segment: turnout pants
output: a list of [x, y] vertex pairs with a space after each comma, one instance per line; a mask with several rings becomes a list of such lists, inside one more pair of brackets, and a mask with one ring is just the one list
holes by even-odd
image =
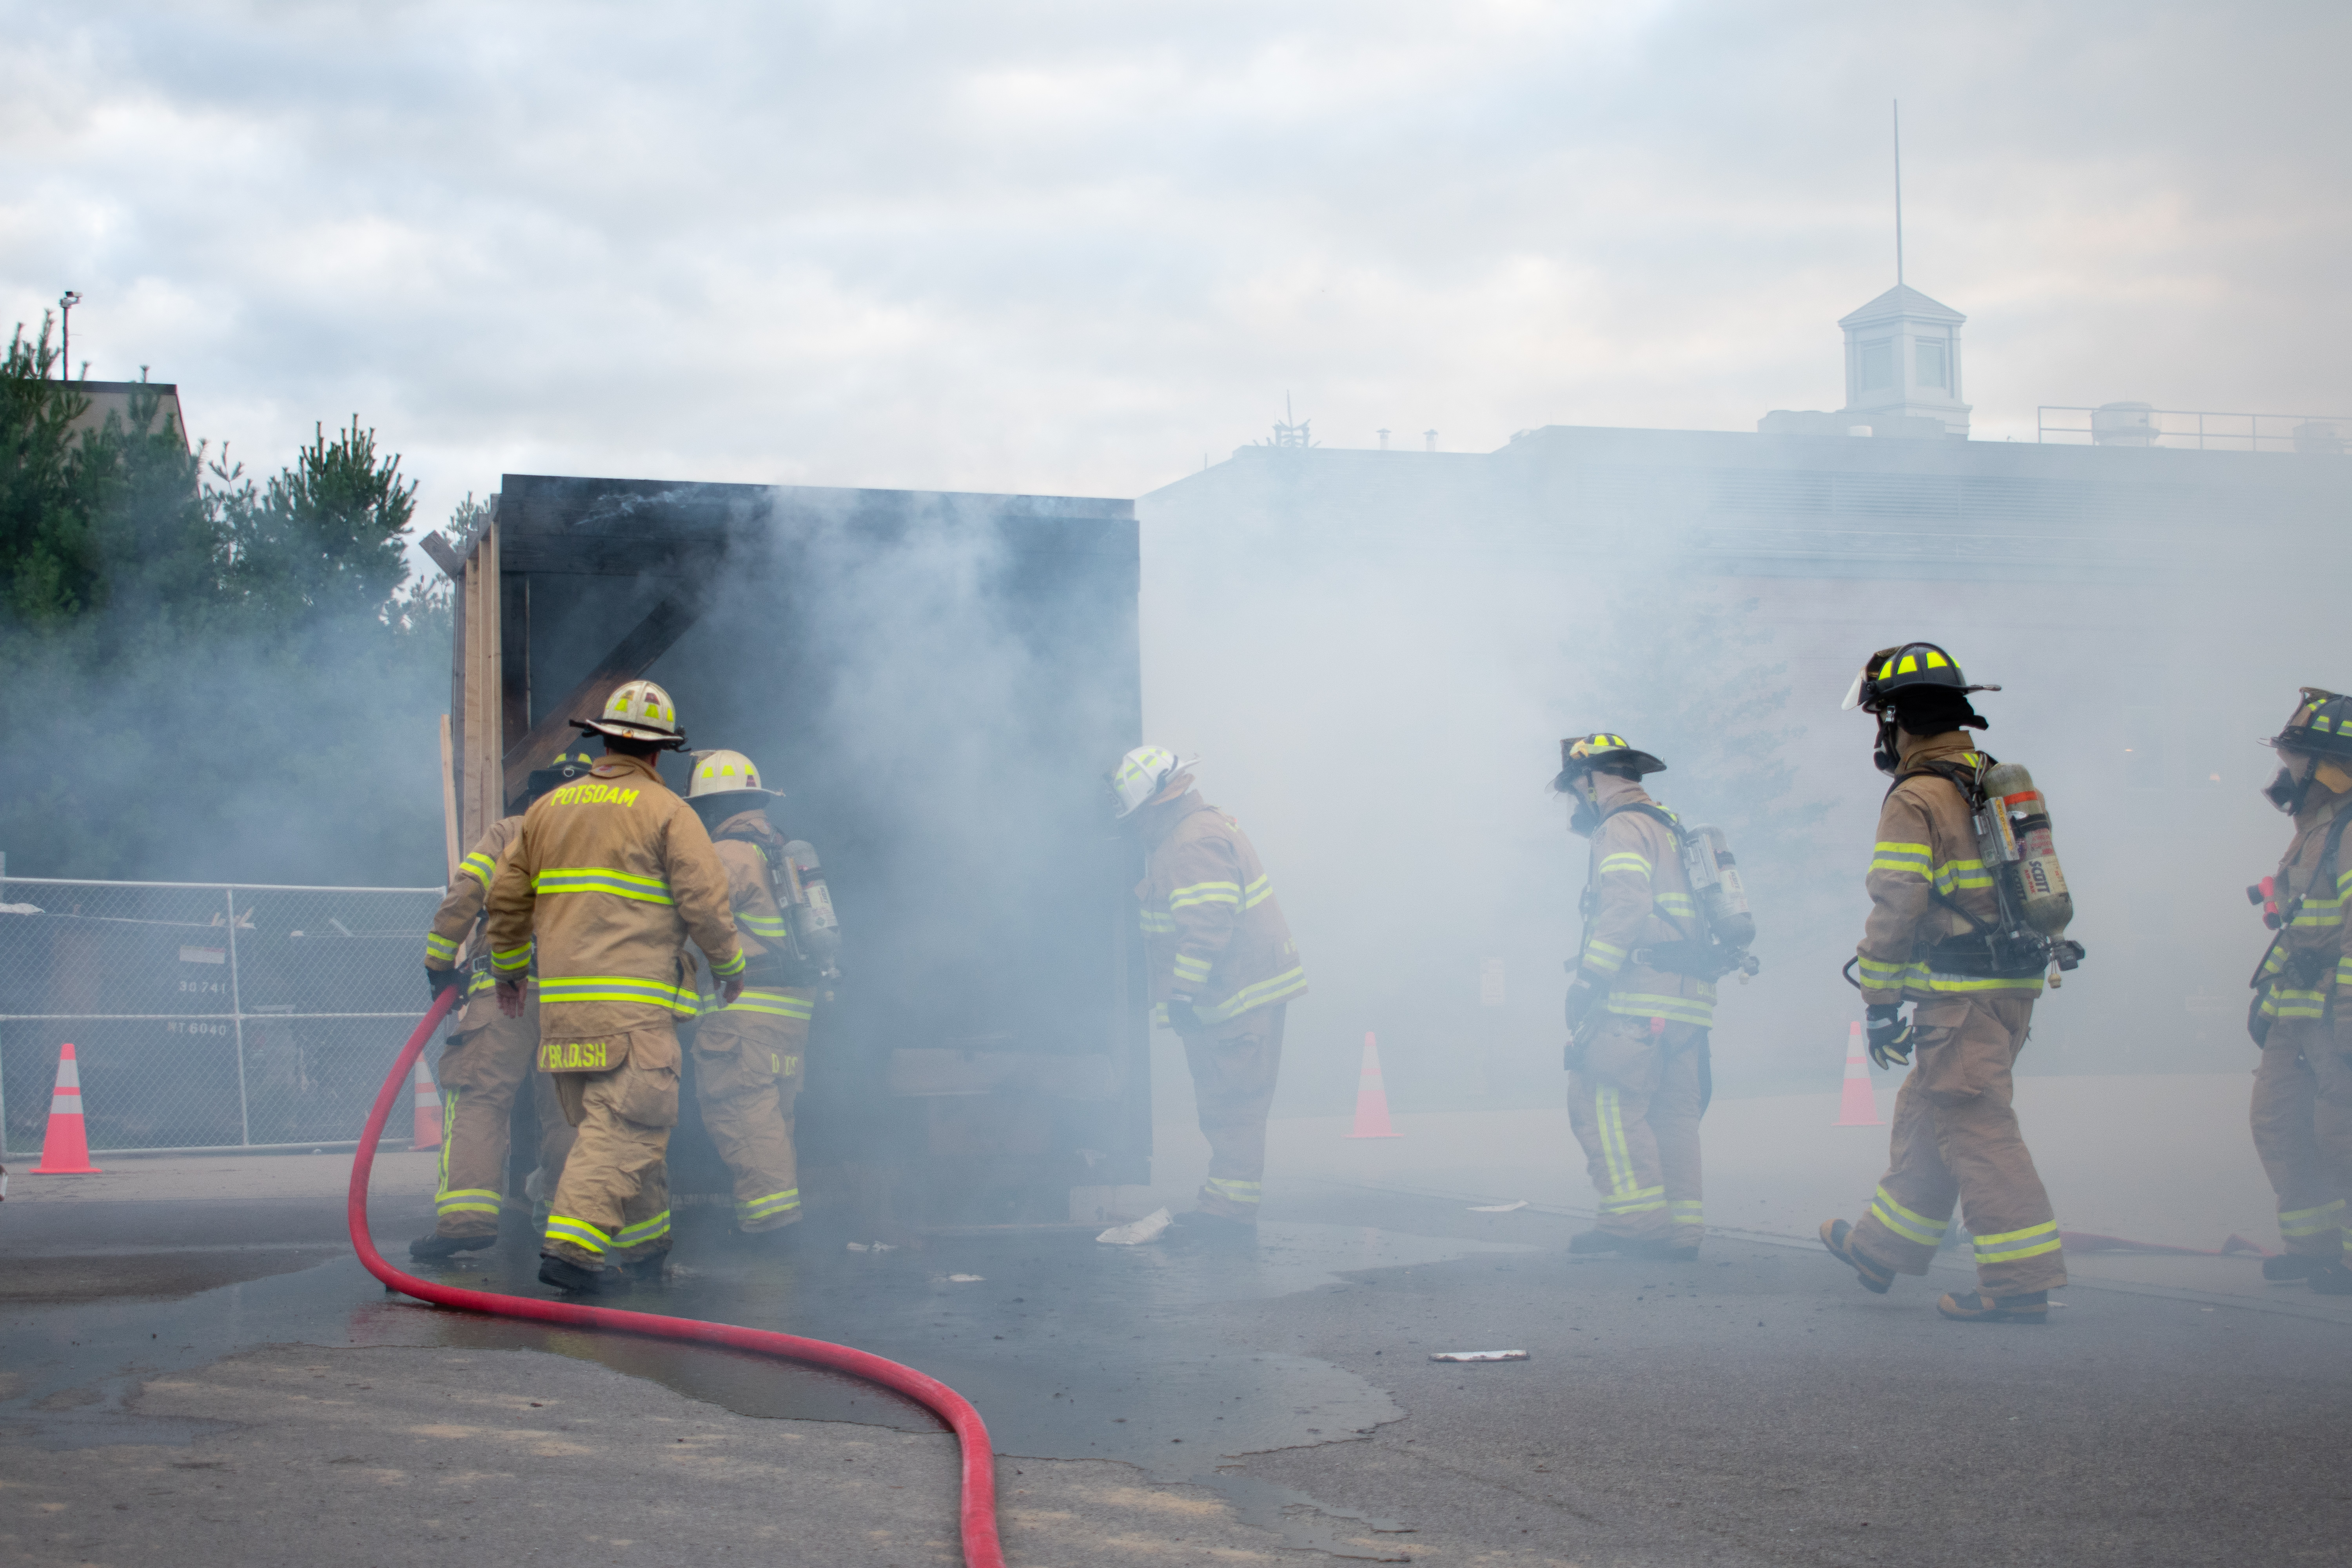
[[448, 1036], [436, 1069], [445, 1121], [436, 1195], [436, 1235], [446, 1237], [480, 1237], [497, 1235], [505, 1191], [510, 1140], [510, 1120], [518, 1089], [530, 1076], [540, 1035], [536, 986], [528, 988], [524, 1016], [510, 1020], [500, 1014], [493, 993], [487, 988], [468, 999], [458, 1027]]
[[732, 1176], [736, 1227], [746, 1235], [774, 1230], [796, 1223], [801, 1214], [793, 1134], [795, 1100], [801, 1085], [814, 993], [810, 989], [746, 988], [736, 1005], [703, 1016], [693, 1047], [698, 1100], [705, 1126]]
[[1958, 1200], [1971, 1237], [1980, 1290], [1998, 1299], [2062, 1287], [2067, 1282], [2054, 1214], [2012, 1110], [2014, 1065], [2029, 1029], [2033, 999], [2023, 996], [1948, 996], [1920, 1004], [1914, 1009], [1915, 1061], [1897, 1095], [1891, 1137], [1891, 1163], [1848, 1245], [1899, 1272], [1923, 1275], [1939, 1247]]
[[1695, 1248], [1704, 1237], [1700, 1126], [1703, 1105], [1703, 1062], [1709, 1032], [1700, 1026], [1612, 1014], [1602, 1021], [1570, 1079], [1569, 1102], [1571, 1127], [1587, 1158], [1588, 1171], [1600, 1198], [1598, 1229], [1612, 1236]]
[[552, 1199], [577, 1133], [565, 1110], [557, 1088], [558, 1075], [533, 1072], [533, 1095], [538, 1124], [538, 1169], [534, 1173], [536, 1192], [533, 1212], [533, 1233], [543, 1236], [552, 1207]]
[[592, 1270], [636, 1263], [666, 1254], [671, 1242], [665, 1152], [677, 1117], [680, 1053], [674, 1028], [666, 1025], [625, 1035], [626, 1058], [621, 1066], [600, 1072], [550, 1073], [563, 1112], [576, 1134], [556, 1186], [541, 1251]]
[[2352, 1194], [2352, 1060], [2345, 1035], [2327, 1020], [2281, 1019], [2273, 1024], [2262, 1052], [2252, 1091], [2251, 1123], [2256, 1148], [2277, 1197], [2279, 1227], [2285, 1252], [2315, 1258], [2337, 1258], [2352, 1242], [2346, 1222], [2347, 1194]]
[[1255, 1224], [1259, 1213], [1265, 1153], [1266, 1122], [1278, 1075], [1286, 1003], [1252, 1010], [1202, 1032], [1181, 1035], [1195, 1089], [1200, 1126], [1212, 1149], [1208, 1177], [1198, 1196], [1202, 1212]]

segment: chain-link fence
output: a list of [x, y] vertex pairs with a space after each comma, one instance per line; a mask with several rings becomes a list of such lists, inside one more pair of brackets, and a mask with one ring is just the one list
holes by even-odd
[[442, 889], [286, 887], [10, 879], [0, 881], [0, 1148], [21, 1153], [40, 1149], [61, 1046], [75, 1045], [89, 1145], [112, 1152], [307, 1146], [356, 1140], [390, 1059], [424, 1012], [423, 936]]

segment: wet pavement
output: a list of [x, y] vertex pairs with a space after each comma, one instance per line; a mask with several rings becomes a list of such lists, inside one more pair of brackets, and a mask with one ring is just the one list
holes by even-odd
[[[891, 1252], [855, 1251], [810, 1226], [804, 1251], [786, 1259], [718, 1246], [714, 1215], [688, 1213], [671, 1282], [613, 1292], [613, 1304], [838, 1339], [924, 1369], [971, 1396], [992, 1425], [1014, 1563], [1192, 1563], [1310, 1560], [1318, 1554], [1441, 1563], [2202, 1563], [2255, 1551], [2280, 1561], [2341, 1561], [2352, 1497], [2337, 1461], [2352, 1373], [2344, 1326], [2307, 1310], [2307, 1291], [2217, 1303], [2079, 1284], [2043, 1329], [1952, 1325], [1929, 1304], [1954, 1273], [1873, 1298], [1832, 1259], [1751, 1238], [1719, 1239], [1692, 1266], [1570, 1258], [1561, 1249], [1580, 1221], [1537, 1208], [1481, 1215], [1459, 1202], [1303, 1182], [1276, 1198], [1255, 1254], [1101, 1247], [1089, 1230], [937, 1237]], [[0, 1288], [0, 1555], [29, 1563], [156, 1561], [140, 1544], [174, 1538], [186, 1562], [309, 1562], [326, 1538], [234, 1532], [238, 1511], [374, 1477], [352, 1517], [419, 1521], [412, 1540], [370, 1526], [368, 1562], [427, 1562], [459, 1539], [529, 1561], [550, 1542], [547, 1500], [604, 1500], [595, 1556], [623, 1562], [657, 1539], [667, 1551], [711, 1561], [952, 1562], [952, 1445], [922, 1411], [847, 1377], [709, 1349], [531, 1327], [426, 1308], [387, 1294], [346, 1257], [162, 1300], [12, 1298]], [[248, 1221], [225, 1205], [138, 1233], [177, 1254], [10, 1207], [0, 1216], [0, 1270], [69, 1245], [92, 1278], [159, 1259], [237, 1256]], [[438, 1273], [450, 1282], [543, 1295], [521, 1247], [473, 1255]], [[221, 1540], [140, 1534], [200, 1489]], [[1480, 1367], [1430, 1363], [1432, 1352], [1527, 1349], [1533, 1359]], [[414, 1197], [381, 1205], [379, 1238], [396, 1260]], [[494, 1412], [436, 1417], [434, 1401]]]
[[[667, 1282], [600, 1291], [599, 1303], [831, 1339], [919, 1367], [960, 1390], [983, 1412], [1000, 1452], [1040, 1458], [1120, 1460], [1157, 1481], [1190, 1481], [1223, 1494], [1243, 1518], [1281, 1531], [1285, 1510], [1305, 1500], [1222, 1468], [1245, 1454], [1359, 1436], [1405, 1415], [1377, 1385], [1325, 1361], [1235, 1340], [1212, 1309], [1329, 1287], [1352, 1271], [1413, 1267], [1473, 1255], [1516, 1256], [1526, 1243], [1423, 1237], [1360, 1225], [1269, 1222], [1255, 1249], [1192, 1251], [1097, 1245], [1090, 1228], [932, 1237], [919, 1246], [862, 1250], [813, 1234], [787, 1258], [737, 1253], [688, 1220]], [[259, 1344], [549, 1351], [654, 1382], [741, 1415], [940, 1430], [929, 1413], [851, 1377], [759, 1356], [518, 1323], [430, 1308], [387, 1294], [348, 1257], [296, 1273], [248, 1281], [173, 1302], [79, 1302], [6, 1314], [11, 1398], [0, 1405], [0, 1432], [46, 1447], [185, 1440], [194, 1429], [125, 1408], [142, 1383]], [[534, 1251], [510, 1244], [414, 1271], [457, 1286], [544, 1297]], [[93, 1401], [44, 1409], [60, 1392], [94, 1389]], [[1320, 1545], [1325, 1535], [1293, 1521], [1287, 1534]], [[378, 1244], [398, 1262], [405, 1246], [387, 1235]]]

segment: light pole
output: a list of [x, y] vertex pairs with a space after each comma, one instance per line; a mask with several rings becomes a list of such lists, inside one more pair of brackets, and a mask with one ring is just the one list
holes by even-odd
[[70, 340], [70, 310], [82, 300], [83, 297], [79, 291], [68, 289], [62, 294], [59, 300], [61, 321], [61, 380], [71, 380]]

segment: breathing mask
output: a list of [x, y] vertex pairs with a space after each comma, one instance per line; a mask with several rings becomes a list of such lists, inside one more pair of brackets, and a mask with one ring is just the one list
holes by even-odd
[[1580, 837], [1590, 838], [1602, 821], [1597, 804], [1597, 789], [1592, 773], [1587, 770], [1571, 781], [1570, 791], [1574, 802], [1569, 823], [1570, 831]]
[[2311, 760], [2306, 758], [2284, 763], [2271, 783], [2261, 792], [2281, 813], [2292, 816], [2299, 812], [2311, 786], [2316, 769], [2308, 769], [2297, 777], [2296, 770], [2297, 761], [2308, 764]]
[[1879, 710], [1876, 734], [1872, 755], [1874, 767], [1885, 775], [1895, 776], [1900, 766], [1898, 724], [1892, 707]]

